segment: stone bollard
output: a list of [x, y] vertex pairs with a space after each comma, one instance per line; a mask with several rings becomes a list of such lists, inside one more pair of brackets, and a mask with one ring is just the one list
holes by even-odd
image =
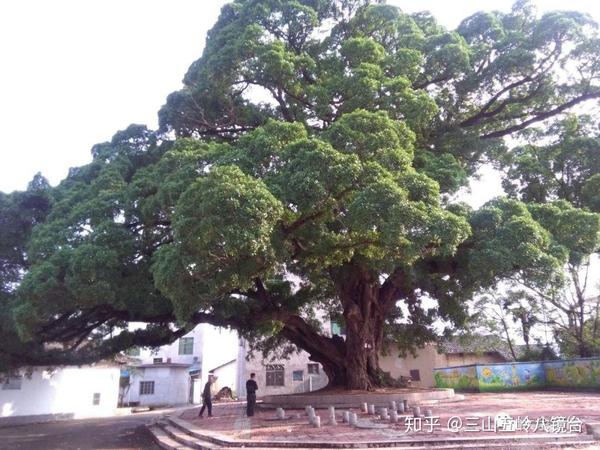
[[398, 415], [396, 411], [394, 410], [393, 409], [390, 413], [390, 421], [393, 423], [397, 423], [398, 421]]
[[380, 411], [381, 419], [385, 420], [389, 420], [388, 410], [389, 409], [384, 407], [380, 409]]
[[335, 410], [335, 408], [334, 406], [330, 406], [329, 409], [329, 424], [332, 425], [337, 425]]
[[404, 411], [409, 411], [409, 407], [408, 400], [406, 399], [404, 399], [403, 402]]
[[393, 411], [397, 411], [397, 407], [396, 402], [392, 400], [392, 401], [389, 402], [389, 406], [390, 412]]
[[355, 426], [356, 426], [358, 421], [358, 417], [356, 413], [350, 413], [349, 420], [350, 425]]
[[309, 423], [311, 423], [312, 424], [314, 422], [315, 418], [316, 417], [314, 408], [310, 407], [309, 407], [308, 411], [308, 415]]
[[401, 414], [403, 414], [405, 411], [404, 403], [402, 402], [401, 401], [398, 405], [398, 412]]
[[362, 403], [361, 408], [362, 412], [366, 414], [367, 412], [368, 414], [368, 406], [366, 402], [364, 403]]
[[320, 428], [321, 427], [321, 423], [320, 416], [316, 415], [314, 418], [314, 419], [313, 423], [316, 428]]
[[310, 411], [311, 407], [312, 406], [308, 405], [306, 406], [305, 407], [305, 412], [308, 416], [309, 413], [309, 409]]
[[421, 411], [419, 406], [414, 406], [413, 409], [413, 417], [417, 418], [421, 416]]
[[350, 412], [348, 411], [344, 411], [343, 414], [343, 422], [345, 423], [349, 423], [350, 421]]
[[427, 417], [432, 417], [433, 415], [432, 409], [425, 409], [424, 412], [424, 416]]
[[285, 418], [285, 412], [283, 408], [279, 407], [276, 410], [276, 418], [280, 420], [286, 419]]
[[375, 406], [374, 404], [370, 404], [369, 406], [368, 404], [368, 412], [370, 415], [374, 415], [375, 413]]

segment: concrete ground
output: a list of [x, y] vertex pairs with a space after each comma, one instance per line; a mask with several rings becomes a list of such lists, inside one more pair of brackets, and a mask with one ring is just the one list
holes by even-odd
[[145, 425], [161, 413], [154, 413], [106, 418], [74, 420], [0, 428], [0, 450], [7, 450], [100, 450], [135, 450], [142, 449], [155, 450], [159, 449], [153, 441]]
[[[403, 416], [397, 425], [361, 413], [357, 408], [352, 411], [359, 413], [359, 420], [368, 426], [361, 428], [352, 428], [341, 422], [341, 411], [337, 410], [338, 425], [328, 425], [328, 410], [317, 410], [317, 414], [321, 416], [322, 428], [315, 428], [308, 424], [303, 410], [286, 410], [289, 420], [273, 421], [275, 414], [273, 410], [258, 411], [254, 417], [246, 419], [242, 405], [216, 405], [213, 412], [214, 418], [197, 419], [198, 408], [193, 408], [180, 413], [179, 417], [203, 429], [239, 439], [257, 441], [347, 441], [362, 442], [407, 439], [425, 440], [442, 438], [485, 437], [531, 434], [535, 433], [580, 435], [588, 432], [585, 423], [600, 423], [600, 393], [562, 392], [541, 391], [537, 392], [466, 394], [463, 401], [441, 403], [422, 407], [422, 409], [431, 408], [438, 424], [434, 426], [426, 426], [426, 419], [422, 419], [421, 430], [414, 431]], [[498, 415], [504, 415], [514, 419], [520, 429], [511, 430], [512, 422], [497, 423]], [[489, 427], [499, 425], [494, 431]], [[458, 425], [456, 417], [461, 421]]]

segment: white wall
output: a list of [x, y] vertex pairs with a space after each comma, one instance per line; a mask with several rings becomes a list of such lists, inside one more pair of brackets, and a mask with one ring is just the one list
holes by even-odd
[[[130, 368], [130, 387], [128, 393], [125, 398], [125, 402], [139, 402], [139, 404], [144, 406], [175, 405], [188, 403], [189, 397], [189, 387], [190, 379], [187, 367], [162, 367], [157, 365], [157, 367], [141, 368]], [[140, 395], [140, 381], [154, 381], [154, 394], [148, 394]]]
[[215, 394], [224, 387], [228, 387], [232, 390], [234, 397], [237, 395], [237, 364], [235, 361], [231, 363], [217, 369], [214, 373], [217, 378], [216, 382], [214, 384], [214, 388], [213, 390]]
[[201, 376], [202, 380], [207, 380], [208, 372], [216, 367], [237, 358], [237, 350], [238, 338], [236, 332], [225, 328], [221, 328], [206, 324], [200, 324], [183, 337], [192, 337], [194, 338], [192, 355], [179, 355], [179, 339], [169, 345], [163, 346], [155, 350], [145, 349], [140, 349], [140, 355], [134, 358], [138, 358], [141, 364], [152, 364], [155, 358], [162, 358], [163, 364], [168, 362], [182, 364], [194, 364], [194, 358], [197, 358], [197, 362], [201, 364], [202, 370]]
[[152, 364], [155, 358], [162, 358], [165, 364], [169, 359], [173, 363], [190, 364], [190, 365], [194, 363], [194, 358], [197, 358], [198, 363], [201, 363], [203, 350], [203, 335], [205, 326], [199, 325], [183, 337], [194, 337], [193, 347], [193, 351], [191, 355], [179, 355], [179, 339], [171, 344], [163, 346], [155, 351], [150, 349], [141, 349], [138, 358], [142, 364]]
[[[48, 414], [73, 414], [75, 418], [105, 416], [114, 414], [118, 403], [120, 369], [116, 367], [65, 367], [50, 371], [35, 369], [30, 378], [23, 376], [20, 390], [0, 390], [0, 417], [9, 417]], [[93, 393], [100, 393], [100, 405], [93, 405]]]
[[[203, 324], [199, 326], [202, 328], [203, 343], [202, 350], [202, 372], [201, 377], [203, 386], [208, 379], [208, 375], [209, 371], [237, 358], [238, 352], [238, 337], [236, 332], [223, 328], [218, 328], [207, 324]], [[233, 390], [236, 386], [229, 385]]]
[[[245, 373], [244, 380], [244, 384], [240, 389], [240, 396], [245, 398], [245, 381], [250, 378], [250, 374], [254, 372], [256, 376], [255, 380], [259, 388], [257, 393], [257, 397], [268, 395], [286, 394], [307, 392], [317, 390], [325, 387], [328, 382], [328, 378], [324, 372], [322, 367], [319, 363], [319, 374], [308, 374], [308, 364], [315, 363], [309, 359], [309, 353], [303, 351], [291, 355], [289, 359], [274, 361], [265, 361], [259, 353], [256, 354], [257, 357], [245, 362], [244, 369]], [[280, 364], [284, 366], [284, 386], [266, 386], [266, 364]], [[293, 371], [303, 371], [303, 381], [293, 381]]]

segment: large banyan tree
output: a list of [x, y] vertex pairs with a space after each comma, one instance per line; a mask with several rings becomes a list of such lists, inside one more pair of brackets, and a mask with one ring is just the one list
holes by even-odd
[[[225, 6], [207, 38], [204, 52], [185, 74], [183, 89], [170, 94], [159, 114], [161, 129], [153, 131], [136, 124], [116, 134], [112, 141], [94, 146], [92, 163], [75, 169], [54, 189], [37, 177], [27, 191], [1, 195], [2, 268], [0, 364], [4, 367], [92, 362], [135, 346], [156, 346], [171, 342], [201, 322], [230, 327], [272, 346], [288, 342], [308, 352], [312, 360], [321, 363], [332, 385], [365, 390], [390, 382], [379, 368], [378, 355], [389, 345], [409, 348], [433, 338], [433, 323], [460, 324], [466, 316], [465, 299], [515, 275], [541, 284], [562, 267], [567, 253], [550, 231], [537, 222], [526, 204], [514, 199], [496, 198], [476, 211], [456, 201], [456, 194], [483, 164], [497, 161], [510, 151], [504, 137], [518, 139], [533, 126], [545, 127], [573, 108], [600, 97], [600, 51], [595, 23], [583, 13], [554, 11], [539, 17], [528, 3], [518, 2], [509, 13], [481, 12], [465, 19], [455, 31], [446, 30], [428, 13], [408, 14], [385, 3], [354, 0], [237, 0]], [[345, 337], [330, 334], [322, 324], [323, 315], [344, 325]], [[573, 209], [579, 214], [598, 228], [598, 216], [583, 209]], [[145, 322], [147, 327], [128, 331], [130, 322]]]

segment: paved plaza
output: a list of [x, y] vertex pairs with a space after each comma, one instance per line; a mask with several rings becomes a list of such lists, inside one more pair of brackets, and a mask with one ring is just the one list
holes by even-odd
[[180, 418], [203, 430], [236, 439], [253, 441], [340, 442], [424, 441], [483, 437], [500, 439], [520, 436], [524, 438], [557, 435], [564, 439], [566, 434], [576, 438], [585, 436], [595, 424], [600, 422], [600, 393], [572, 393], [544, 391], [521, 393], [485, 393], [465, 394], [463, 400], [425, 405], [421, 409], [431, 409], [433, 414], [431, 418], [414, 419], [411, 415], [403, 415], [397, 424], [361, 412], [359, 405], [351, 410], [359, 415], [359, 427], [352, 427], [342, 421], [342, 412], [348, 408], [337, 410], [337, 425], [329, 425], [329, 414], [327, 409], [317, 409], [316, 414], [320, 416], [322, 426], [318, 428], [309, 424], [304, 410], [286, 410], [286, 420], [275, 420], [275, 410], [259, 410], [253, 418], [245, 417], [243, 404], [216, 405], [213, 418], [197, 418], [198, 408], [193, 408], [178, 414]]

